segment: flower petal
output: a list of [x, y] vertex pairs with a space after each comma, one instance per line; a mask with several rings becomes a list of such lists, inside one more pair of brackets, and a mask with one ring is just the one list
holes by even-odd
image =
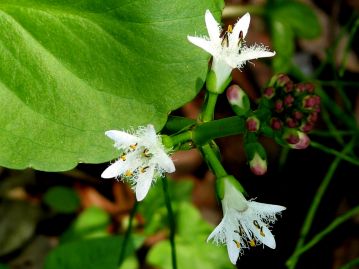
[[275, 55], [275, 52], [267, 51], [269, 50], [265, 47], [260, 45], [253, 45], [255, 46], [247, 47], [243, 47], [243, 48], [239, 54], [235, 57], [234, 56], [233, 61], [235, 61], [240, 68], [246, 61], [259, 58], [267, 57], [271, 57]]
[[[276, 247], [276, 243], [273, 235], [271, 232], [263, 222], [259, 219], [251, 218], [249, 217], [244, 220], [246, 224], [246, 225], [252, 232], [256, 239], [263, 243], [265, 245], [273, 249], [277, 248]], [[253, 224], [256, 222], [257, 226]]]
[[122, 146], [126, 147], [137, 142], [138, 140], [139, 139], [135, 136], [125, 132], [121, 131], [114, 130], [110, 130], [105, 132], [106, 136], [107, 136], [113, 140], [115, 141], [115, 145], [116, 147], [120, 147]]
[[122, 161], [121, 159], [119, 160], [109, 166], [101, 175], [102, 178], [114, 178], [119, 176], [126, 170], [128, 165], [127, 166], [126, 161]]
[[222, 30], [220, 25], [215, 19], [212, 14], [209, 10], [206, 10], [205, 17], [205, 19], [206, 25], [210, 40], [216, 44], [220, 44], [220, 35]]
[[152, 124], [148, 124], [144, 130], [143, 134], [145, 137], [147, 139], [154, 143], [155, 142], [157, 141], [157, 136], [154, 126]]
[[236, 244], [231, 238], [227, 238], [227, 243], [226, 241], [227, 246], [227, 250], [229, 258], [232, 263], [232, 264], [236, 265], [236, 263], [238, 259], [240, 251], [240, 247], [239, 249]]
[[201, 48], [212, 55], [214, 55], [214, 50], [212, 45], [210, 41], [205, 39], [205, 38], [196, 37], [192, 36], [187, 36], [187, 39], [192, 43], [197, 46]]
[[144, 199], [148, 192], [151, 186], [154, 174], [154, 168], [155, 167], [151, 166], [143, 173], [139, 173], [137, 179], [135, 188], [136, 196], [137, 201], [141, 201]]
[[160, 167], [168, 173], [172, 173], [177, 170], [172, 160], [167, 154], [162, 151], [160, 151], [159, 153], [158, 151], [156, 158], [156, 162], [158, 165]]
[[278, 205], [269, 204], [256, 202], [254, 201], [249, 201], [248, 203], [249, 205], [252, 209], [260, 214], [262, 214], [269, 215], [269, 214], [273, 215], [278, 213], [286, 209], [285, 207]]
[[250, 15], [251, 14], [247, 13], [241, 17], [236, 23], [234, 26], [232, 33], [229, 36], [229, 45], [232, 47], [237, 46], [238, 48], [238, 43], [240, 32], [244, 33], [243, 34], [243, 39], [246, 37], [248, 30], [250, 22]]

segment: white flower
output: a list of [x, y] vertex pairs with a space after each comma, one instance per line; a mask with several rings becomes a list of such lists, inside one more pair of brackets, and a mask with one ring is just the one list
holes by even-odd
[[153, 180], [158, 177], [162, 176], [166, 172], [171, 173], [175, 171], [175, 167], [173, 162], [166, 152], [165, 148], [162, 143], [160, 136], [156, 135], [153, 125], [147, 125], [147, 127], [141, 127], [133, 134], [121, 131], [113, 130], [107, 131], [105, 134], [110, 138], [115, 141], [115, 147], [121, 151], [121, 156], [102, 173], [101, 178], [107, 178], [122, 177], [122, 179], [128, 181], [133, 187], [135, 191], [137, 200], [140, 201], [144, 199], [148, 192]]
[[236, 189], [230, 182], [225, 181], [224, 190], [224, 196], [222, 201], [223, 217], [222, 221], [220, 223], [209, 236], [207, 241], [213, 240], [214, 243], [219, 244], [226, 244], [229, 257], [232, 263], [236, 264], [239, 254], [243, 254], [243, 249], [256, 246], [258, 244], [263, 244], [273, 249], [276, 247], [275, 239], [269, 228], [269, 224], [274, 223], [276, 219], [276, 214], [286, 209], [283, 206], [261, 203], [253, 201], [247, 201], [241, 192]]
[[252, 46], [246, 46], [244, 38], [245, 38], [249, 27], [250, 19], [249, 13], [247, 13], [239, 19], [232, 29], [231, 25], [229, 26], [227, 31], [222, 35], [222, 29], [220, 25], [214, 18], [210, 11], [206, 9], [205, 20], [209, 37], [200, 37], [188, 36], [188, 40], [195, 45], [210, 53], [213, 57], [212, 69], [216, 76], [216, 89], [220, 89], [227, 80], [231, 73], [232, 69], [236, 68], [240, 69], [248, 61], [254, 59], [265, 57], [270, 57], [275, 55], [275, 52], [270, 52], [265, 46], [256, 44]]

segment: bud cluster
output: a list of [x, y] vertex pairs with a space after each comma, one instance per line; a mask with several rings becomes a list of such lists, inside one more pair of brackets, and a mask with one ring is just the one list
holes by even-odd
[[310, 83], [302, 83], [294, 84], [287, 75], [282, 74], [272, 78], [271, 86], [264, 89], [263, 92], [263, 97], [267, 100], [266, 103], [270, 111], [272, 111], [272, 116], [269, 123], [271, 127], [274, 131], [279, 131], [285, 128], [293, 128], [305, 133], [309, 132], [313, 129], [314, 125], [317, 120], [320, 109], [320, 97], [314, 94], [314, 85]]

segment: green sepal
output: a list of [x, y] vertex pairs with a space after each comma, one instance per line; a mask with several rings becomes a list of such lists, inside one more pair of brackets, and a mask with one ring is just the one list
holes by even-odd
[[248, 161], [251, 161], [254, 157], [256, 153], [264, 160], [267, 160], [267, 156], [265, 148], [258, 142], [249, 142], [251, 143], [246, 143], [244, 144], [244, 148]]
[[241, 94], [240, 98], [243, 99], [240, 101], [240, 105], [235, 103], [230, 103], [232, 108], [232, 109], [236, 115], [241, 116], [246, 116], [250, 110], [250, 101], [248, 95], [242, 90], [241, 89]]
[[232, 80], [231, 74], [227, 79], [226, 79], [222, 85], [217, 86], [217, 78], [215, 72], [212, 70], [210, 70], [207, 76], [206, 81], [206, 89], [210, 92], [214, 93], [219, 94], [223, 93]]

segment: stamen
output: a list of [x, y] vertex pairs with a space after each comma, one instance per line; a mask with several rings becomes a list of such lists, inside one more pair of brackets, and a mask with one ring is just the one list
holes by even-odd
[[[241, 47], [242, 46], [243, 38], [243, 31], [240, 31], [238, 39], [238, 44], [237, 42], [238, 47]], [[240, 48], [239, 50], [239, 54], [241, 52]]]
[[128, 177], [132, 177], [133, 176], [133, 172], [131, 170], [127, 170], [124, 174], [124, 176]]
[[239, 241], [235, 240], [232, 241], [236, 244], [236, 245], [239, 250], [241, 247], [241, 245]]
[[143, 156], [147, 158], [151, 157], [152, 156], [150, 152], [149, 153], [149, 149], [145, 148], [143, 152]]
[[249, 240], [251, 241], [249, 242], [251, 247], [255, 247], [256, 245], [255, 241], [252, 239], [253, 240]]
[[221, 44], [223, 48], [225, 46], [228, 47], [229, 47], [229, 45], [228, 32], [225, 32], [225, 34], [223, 36]]
[[228, 25], [227, 31], [228, 33], [232, 33], [233, 29], [232, 25], [230, 25], [232, 24]]
[[257, 220], [254, 220], [253, 222], [254, 226], [258, 229], [262, 229], [261, 228]]
[[126, 161], [126, 155], [124, 152], [120, 157], [121, 160]]
[[144, 166], [146, 167], [141, 167], [140, 169], [140, 173], [145, 173], [146, 171], [149, 167], [150, 166]]
[[264, 237], [265, 237], [265, 233], [263, 231], [263, 225], [260, 229], [260, 235]]
[[138, 143], [136, 143], [134, 144], [129, 146], [132, 151], [134, 151], [137, 147]]

